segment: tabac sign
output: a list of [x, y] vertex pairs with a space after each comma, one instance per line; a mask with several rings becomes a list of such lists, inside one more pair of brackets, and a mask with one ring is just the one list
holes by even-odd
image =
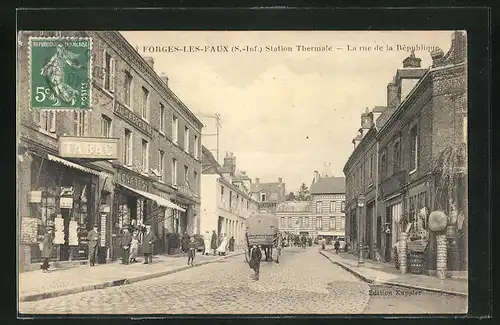
[[61, 157], [74, 158], [100, 159], [107, 160], [113, 160], [118, 159], [118, 138], [106, 138], [84, 137], [59, 137], [59, 153]]

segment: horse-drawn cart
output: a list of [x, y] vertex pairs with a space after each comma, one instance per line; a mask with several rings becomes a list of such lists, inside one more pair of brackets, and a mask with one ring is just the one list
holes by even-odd
[[254, 214], [247, 219], [246, 240], [247, 248], [245, 251], [245, 257], [248, 262], [250, 258], [250, 250], [253, 245], [260, 245], [266, 261], [274, 261], [278, 264], [281, 250], [280, 244], [278, 226], [278, 218], [272, 214]]

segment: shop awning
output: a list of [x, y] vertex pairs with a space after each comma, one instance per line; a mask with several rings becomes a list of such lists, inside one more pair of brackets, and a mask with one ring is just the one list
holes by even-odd
[[52, 155], [51, 154], [47, 154], [47, 159], [64, 165], [84, 172], [92, 174], [98, 176], [100, 175], [100, 172], [91, 169], [72, 162], [66, 160]]
[[167, 199], [161, 197], [153, 194], [135, 189], [132, 188], [122, 184], [118, 184], [121, 186], [144, 197], [154, 201], [159, 205], [165, 207], [178, 210], [182, 212], [185, 212], [186, 210], [178, 206]]
[[317, 235], [320, 236], [343, 236], [344, 234], [343, 232], [337, 231], [318, 231]]

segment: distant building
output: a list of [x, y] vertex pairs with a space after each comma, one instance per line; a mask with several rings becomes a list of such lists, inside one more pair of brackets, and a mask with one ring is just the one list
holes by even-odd
[[252, 199], [249, 191], [251, 180], [244, 171], [238, 172], [236, 169], [236, 158], [232, 153], [228, 153], [224, 159], [224, 165], [220, 166], [209, 150], [202, 146], [202, 152], [203, 156], [202, 165], [201, 200], [200, 234], [204, 234], [208, 230], [211, 234], [214, 229], [219, 237], [225, 233], [229, 237], [234, 236], [236, 244], [243, 244], [246, 227], [246, 219], [251, 215], [258, 212], [258, 203]]
[[311, 200], [311, 214], [310, 222], [312, 222], [312, 229], [316, 230], [310, 232], [313, 234], [323, 236], [345, 236], [345, 177], [321, 177], [319, 172], [315, 171], [313, 180], [310, 188]]
[[311, 213], [311, 202], [307, 201], [286, 201], [279, 204], [276, 212], [279, 222], [279, 232], [288, 232], [296, 234], [302, 234], [314, 236], [316, 235], [317, 230], [314, 223], [310, 222], [312, 218]]
[[276, 213], [277, 205], [280, 203], [285, 201], [286, 192], [285, 185], [283, 182], [281, 177], [279, 177], [277, 182], [265, 183], [261, 183], [259, 178], [255, 178], [255, 183], [252, 183], [251, 186], [250, 191], [253, 199], [257, 201], [259, 205], [259, 210], [262, 212]]

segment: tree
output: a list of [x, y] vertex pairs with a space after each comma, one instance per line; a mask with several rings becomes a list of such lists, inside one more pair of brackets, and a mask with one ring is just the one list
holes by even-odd
[[309, 201], [310, 197], [309, 189], [305, 183], [302, 183], [296, 196], [296, 199], [299, 201]]
[[295, 194], [296, 193], [290, 192], [287, 196], [286, 194], [285, 200], [288, 201], [294, 201], [296, 199]]

